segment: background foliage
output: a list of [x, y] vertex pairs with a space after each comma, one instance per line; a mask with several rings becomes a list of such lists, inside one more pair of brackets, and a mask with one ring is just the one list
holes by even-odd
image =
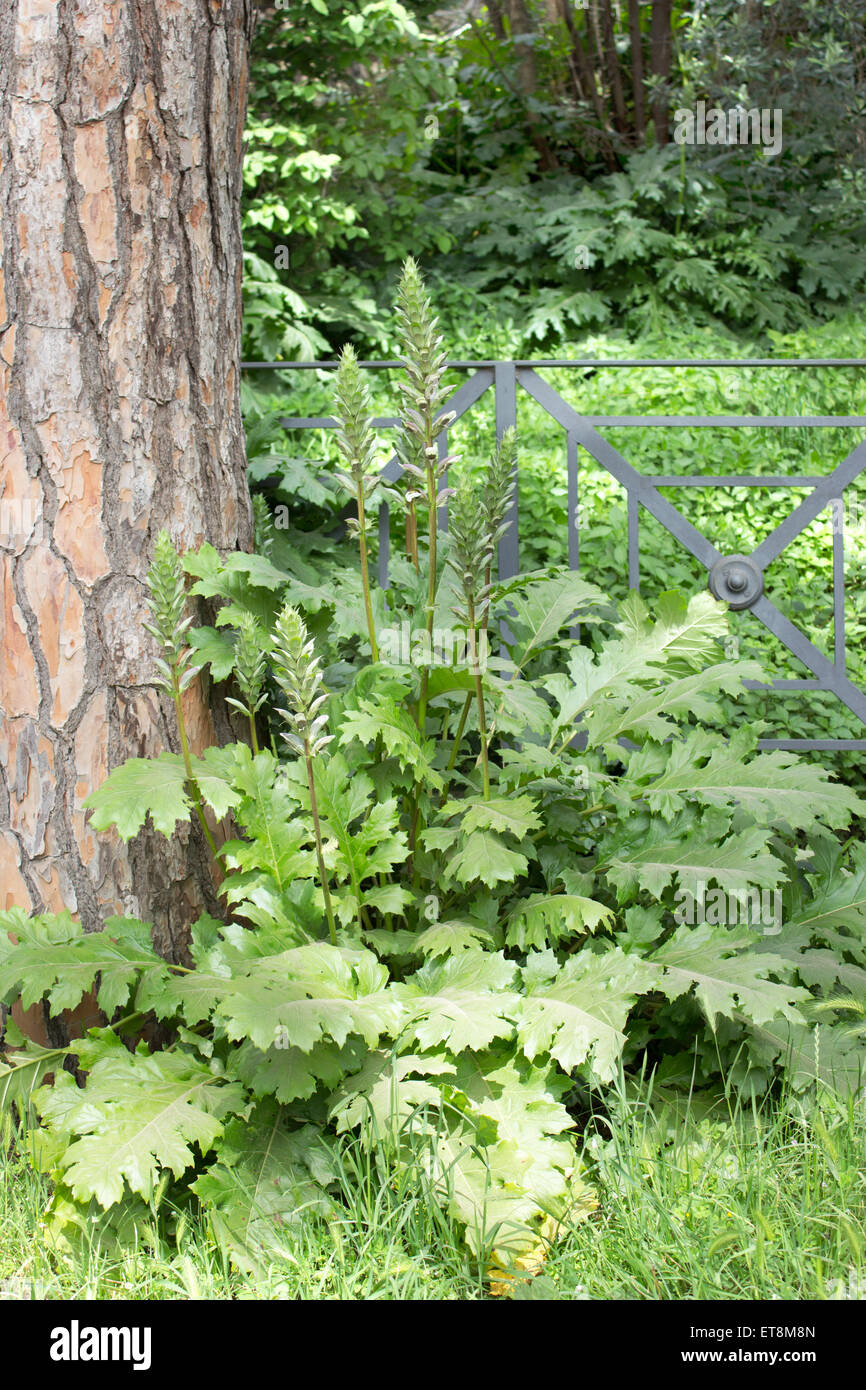
[[[423, 259], [456, 355], [499, 356], [550, 347], [611, 326], [634, 334], [689, 323], [725, 326], [754, 337], [815, 322], [862, 294], [864, 283], [864, 9], [862, 0], [827, 7], [818, 0], [637, 5], [528, 0], [491, 4], [401, 4], [396, 0], [319, 0], [286, 10], [263, 10], [255, 41], [246, 167], [247, 357], [303, 356], [353, 336], [362, 355], [389, 355], [393, 347], [386, 313], [398, 265], [409, 252]], [[672, 112], [702, 98], [710, 105], [781, 109], [784, 147], [774, 158], [753, 147], [684, 146], [672, 142]], [[635, 73], [634, 17], [640, 34], [642, 76]]]

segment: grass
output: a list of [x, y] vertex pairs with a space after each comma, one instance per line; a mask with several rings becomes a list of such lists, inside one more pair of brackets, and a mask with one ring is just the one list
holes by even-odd
[[[681, 1098], [629, 1083], [606, 1097], [605, 1111], [584, 1119], [583, 1150], [600, 1203], [595, 1214], [561, 1235], [538, 1278], [515, 1285], [515, 1296], [547, 1299], [728, 1300], [863, 1298], [866, 1292], [866, 1111], [861, 1101], [787, 1094], [774, 1100]], [[284, 1252], [256, 1276], [233, 1268], [198, 1212], [164, 1202], [158, 1210], [145, 1209], [114, 1239], [94, 1217], [73, 1248], [52, 1249], [43, 1219], [51, 1187], [7, 1141], [0, 1158], [0, 1297], [63, 1299], [216, 1299], [475, 1300], [489, 1296], [482, 1270], [471, 1261], [453, 1224], [411, 1176], [380, 1176], [355, 1142], [344, 1146], [337, 1217], [307, 1219], [286, 1235]]]

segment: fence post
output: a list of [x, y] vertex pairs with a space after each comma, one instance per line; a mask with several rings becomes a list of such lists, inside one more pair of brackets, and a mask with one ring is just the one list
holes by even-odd
[[[494, 384], [496, 408], [496, 437], [498, 445], [508, 427], [516, 427], [516, 367], [513, 361], [495, 363]], [[515, 463], [513, 499], [508, 518], [510, 525], [498, 545], [498, 577], [500, 581], [514, 577], [519, 573], [519, 512], [517, 491], [518, 475], [518, 465]]]

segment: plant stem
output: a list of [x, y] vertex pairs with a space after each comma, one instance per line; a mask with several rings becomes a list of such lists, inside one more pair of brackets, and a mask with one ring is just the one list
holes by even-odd
[[311, 801], [311, 808], [316, 844], [317, 857], [331, 944], [336, 946], [337, 942], [335, 922], [324, 860], [322, 839], [309, 739], [305, 736], [305, 760], [308, 785]]
[[199, 788], [192, 771], [191, 760], [176, 669], [172, 669], [172, 695], [176, 711], [187, 782], [195, 810], [207, 842], [214, 857], [217, 858], [217, 848], [212, 834], [205, 817]]
[[253, 755], [257, 756], [259, 752], [259, 748], [254, 714], [251, 710], [249, 713], [249, 722]]
[[477, 701], [478, 705], [481, 742], [482, 776], [483, 780], [484, 800], [490, 801], [490, 793], [488, 755], [486, 721], [483, 691], [480, 672], [476, 671], [475, 677]]
[[364, 481], [362, 477], [357, 480], [357, 498], [361, 568], [365, 607], [373, 663], [379, 662], [379, 655], [374, 622], [370, 590], [366, 528], [366, 521], [364, 495]]
[[[428, 515], [428, 584], [426, 626], [428, 638], [428, 647], [432, 654], [432, 638], [434, 625], [437, 569], [437, 546], [438, 518], [436, 500], [436, 468], [428, 457], [427, 463]], [[429, 667], [425, 664], [422, 670], [420, 695], [418, 711], [418, 726], [423, 739], [425, 731]], [[432, 446], [432, 422], [428, 422], [428, 445]]]
[[408, 558], [413, 562], [416, 571], [420, 571], [420, 564], [417, 543], [417, 515], [414, 502], [409, 504], [406, 519], [406, 546]]
[[466, 697], [463, 709], [456, 733], [452, 750], [447, 770], [452, 771], [455, 765], [460, 743], [463, 735], [473, 699], [473, 692], [468, 692]]
[[469, 605], [471, 655], [478, 708], [481, 743], [481, 757], [484, 801], [490, 801], [489, 767], [488, 758], [486, 715], [481, 674], [478, 662], [477, 645], [477, 629], [475, 623], [475, 609], [474, 602], [470, 600]]

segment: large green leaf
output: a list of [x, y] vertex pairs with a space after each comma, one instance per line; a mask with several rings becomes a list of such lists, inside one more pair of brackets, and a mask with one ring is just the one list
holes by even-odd
[[341, 722], [340, 742], [344, 745], [356, 740], [366, 744], [380, 739], [388, 756], [396, 758], [401, 767], [412, 772], [416, 779], [434, 787], [441, 787], [442, 779], [432, 766], [435, 744], [432, 739], [422, 739], [416, 723], [406, 709], [393, 700], [379, 696], [376, 700], [362, 699], [358, 708], [346, 710]]
[[529, 1059], [548, 1053], [568, 1072], [589, 1060], [600, 1081], [613, 1081], [618, 1060], [626, 1040], [623, 1027], [638, 996], [656, 987], [660, 971], [635, 956], [626, 956], [618, 947], [600, 954], [584, 951], [569, 957], [561, 968], [551, 950], [531, 956], [524, 973], [526, 992], [520, 1011], [518, 1038]]
[[618, 827], [602, 847], [600, 868], [617, 889], [621, 901], [627, 901], [639, 887], [658, 897], [667, 886], [677, 881], [682, 891], [696, 898], [709, 883], [718, 882], [728, 892], [755, 887], [774, 888], [784, 877], [784, 865], [766, 850], [767, 833], [759, 827], [751, 827], [715, 843], [719, 830], [719, 821], [707, 816], [699, 822], [686, 816], [669, 825], [658, 819], [641, 818]]
[[[683, 740], [670, 745], [665, 770], [646, 784], [644, 794], [650, 809], [670, 818], [690, 800], [705, 806], [727, 807], [740, 806], [764, 824], [783, 822], [797, 829], [809, 829], [821, 821], [834, 828], [846, 824], [854, 812], [866, 812], [866, 804], [850, 788], [830, 781], [827, 769], [800, 760], [794, 754], [778, 750], [747, 755], [751, 735], [747, 731], [728, 740], [703, 730], [696, 730]], [[628, 779], [639, 782], [645, 762], [639, 752], [629, 760]]]
[[237, 907], [240, 914], [253, 921], [258, 920], [259, 912], [272, 918], [288, 911], [284, 894], [298, 880], [312, 881], [317, 873], [312, 829], [307, 817], [301, 812], [298, 800], [279, 775], [277, 760], [266, 750], [253, 759], [247, 754], [239, 758], [233, 776], [234, 784], [242, 798], [232, 814], [247, 838], [228, 841], [220, 850], [225, 863], [232, 872], [224, 882], [222, 890], [227, 903]]
[[191, 757], [192, 772], [203, 799], [213, 810], [217, 819], [221, 819], [242, 800], [242, 794], [234, 784], [240, 760], [249, 760], [251, 755], [246, 745], [231, 744], [223, 748], [214, 746], [207, 748], [201, 757]]
[[229, 1063], [230, 1074], [241, 1080], [258, 1096], [273, 1095], [283, 1104], [309, 1099], [320, 1085], [332, 1092], [343, 1077], [360, 1064], [364, 1054], [364, 1045], [357, 1039], [351, 1039], [342, 1047], [329, 1040], [320, 1041], [304, 1053], [297, 1047], [280, 1047], [273, 1045], [264, 1052], [247, 1039], [232, 1051]]
[[458, 955], [469, 950], [476, 950], [495, 944], [489, 927], [472, 919], [448, 917], [444, 920], [435, 922], [421, 933], [411, 935], [414, 950], [428, 957]]
[[[628, 730], [667, 738], [671, 730], [660, 717], [661, 712], [687, 713], [690, 689], [699, 711], [711, 709], [701, 697], [709, 688], [739, 689], [741, 676], [757, 674], [749, 664], [715, 666], [712, 678], [699, 671], [693, 687], [688, 686], [689, 674], [718, 652], [717, 640], [726, 633], [724, 609], [705, 592], [693, 597], [687, 605], [680, 595], [662, 595], [658, 603], [657, 620], [653, 621], [641, 599], [632, 593], [621, 607], [623, 638], [605, 644], [597, 656], [584, 646], [573, 647], [568, 659], [568, 676], [559, 673], [546, 677], [543, 684], [558, 702], [559, 711], [554, 723], [554, 735], [565, 734], [567, 741], [577, 718], [590, 712], [590, 742], [596, 746], [612, 741]], [[671, 692], [670, 704], [660, 698], [659, 684], [668, 676], [664, 690]], [[643, 694], [641, 683], [652, 688]]]
[[363, 883], [381, 873], [388, 873], [409, 855], [406, 833], [399, 825], [399, 810], [395, 799], [371, 803], [375, 786], [365, 773], [352, 776], [342, 755], [337, 754], [314, 768], [319, 813], [324, 832], [336, 841], [337, 855], [332, 861], [337, 876], [351, 884], [353, 912], [363, 900]]
[[760, 1024], [749, 1022], [748, 1032], [750, 1052], [761, 1065], [781, 1064], [793, 1088], [800, 1091], [818, 1081], [842, 1095], [855, 1095], [859, 1093], [866, 1078], [866, 1052], [862, 1040], [851, 1036], [838, 1026], [824, 1025], [809, 1025], [780, 1017]]
[[560, 1098], [567, 1083], [552, 1076], [549, 1068], [532, 1068], [522, 1059], [491, 1054], [465, 1054], [454, 1061], [441, 1053], [404, 1055], [372, 1054], [358, 1073], [346, 1080], [337, 1093], [332, 1109], [338, 1131], [356, 1127], [370, 1146], [387, 1146], [392, 1159], [417, 1169], [420, 1137], [423, 1178], [435, 1197], [465, 1227], [467, 1243], [477, 1258], [493, 1250], [510, 1257], [539, 1243], [532, 1223], [582, 1188], [575, 1176], [574, 1142], [563, 1134], [573, 1123]]
[[682, 924], [672, 936], [652, 953], [650, 960], [665, 970], [657, 987], [673, 1000], [693, 987], [710, 1024], [714, 1028], [719, 1014], [732, 1018], [738, 1011], [757, 1023], [763, 1024], [779, 1016], [791, 1022], [803, 1021], [796, 1004], [810, 998], [808, 990], [785, 983], [776, 983], [767, 978], [771, 973], [788, 974], [791, 968], [777, 955], [752, 950], [758, 937], [747, 928], [714, 926], [704, 922], [692, 927]]
[[160, 977], [165, 974], [165, 964], [153, 949], [149, 926], [133, 919], [109, 918], [103, 931], [85, 934], [81, 926], [67, 915], [34, 917], [17, 924], [18, 945], [6, 947], [0, 955], [0, 996], [20, 996], [25, 1008], [47, 997], [52, 1015], [77, 1006], [99, 976], [98, 1003], [108, 1016], [128, 998], [131, 989], [143, 973], [150, 972]]
[[127, 841], [137, 834], [149, 816], [156, 831], [170, 837], [179, 821], [189, 819], [191, 803], [186, 786], [186, 774], [183, 759], [180, 755], [164, 752], [157, 757], [149, 759], [131, 758], [113, 771], [102, 785], [85, 799], [83, 806], [92, 811], [90, 826], [99, 832], [113, 826], [122, 840]]
[[[331, 1107], [338, 1134], [359, 1127], [369, 1142], [397, 1148], [405, 1122], [420, 1108], [440, 1109], [445, 1102], [440, 1084], [427, 1079], [433, 1077], [453, 1077], [456, 1072], [455, 1064], [441, 1055], [421, 1056], [411, 1052], [400, 1056], [380, 1051], [369, 1052], [360, 1069], [345, 1080], [335, 1093]], [[432, 1126], [421, 1123], [414, 1132], [419, 1133], [423, 1127], [428, 1134]]]
[[57, 1071], [53, 1087], [41, 1089], [33, 1099], [52, 1133], [68, 1142], [56, 1162], [63, 1179], [80, 1202], [94, 1197], [106, 1208], [121, 1201], [125, 1186], [149, 1200], [164, 1168], [179, 1178], [195, 1161], [196, 1153], [205, 1154], [222, 1134], [222, 1118], [245, 1107], [246, 1093], [240, 1084], [228, 1082], [202, 1059], [180, 1052], [147, 1053], [144, 1047], [133, 1056], [115, 1036], [104, 1033], [98, 1040], [76, 1042], [76, 1051], [89, 1078], [83, 1091], [68, 1072]]
[[560, 944], [563, 939], [595, 931], [599, 925], [613, 920], [613, 912], [609, 907], [594, 900], [575, 894], [534, 894], [517, 904], [510, 914], [506, 940], [508, 945], [524, 949], [542, 949]]
[[215, 1234], [236, 1264], [245, 1271], [261, 1275], [275, 1258], [289, 1259], [291, 1235], [301, 1230], [312, 1215], [330, 1215], [335, 1206], [326, 1191], [338, 1174], [331, 1150], [321, 1130], [311, 1125], [291, 1129], [284, 1110], [270, 1099], [259, 1102], [247, 1118], [229, 1120], [217, 1145], [217, 1162], [193, 1183], [193, 1188], [206, 1207]]
[[539, 1242], [532, 1223], [577, 1195], [576, 1162], [573, 1140], [566, 1134], [573, 1122], [561, 1099], [565, 1086], [562, 1078], [553, 1078], [550, 1067], [532, 1068], [519, 1058], [502, 1059], [494, 1054], [484, 1058], [472, 1056], [459, 1059], [453, 1095], [466, 1119], [455, 1124], [452, 1111], [445, 1111], [452, 1125], [436, 1134], [436, 1188], [452, 1213], [465, 1225], [468, 1245], [476, 1256], [487, 1250], [500, 1259], [512, 1258]]
[[738, 694], [745, 679], [759, 679], [763, 673], [757, 663], [724, 662], [707, 667], [703, 671], [663, 683], [654, 680], [654, 689], [646, 690], [634, 685], [615, 688], [603, 702], [591, 700], [586, 725], [589, 747], [601, 747], [627, 735], [632, 738], [647, 737], [662, 741], [670, 737], [675, 730], [675, 716], [685, 716], [712, 721], [720, 716], [718, 701], [707, 696], [717, 697], [719, 693]]
[[525, 578], [507, 587], [508, 621], [515, 638], [510, 648], [510, 655], [516, 667], [523, 668], [536, 653], [559, 637], [562, 629], [579, 612], [585, 621], [586, 610], [605, 602], [602, 592], [573, 572], [538, 579]]
[[190, 629], [189, 634], [189, 643], [195, 655], [195, 664], [200, 667], [210, 665], [212, 678], [217, 682], [226, 680], [231, 674], [235, 663], [236, 649], [234, 639], [213, 627], [207, 625]]
[[215, 1011], [233, 1040], [247, 1038], [264, 1051], [276, 1042], [308, 1052], [323, 1039], [330, 1039], [342, 1046], [350, 1035], [359, 1034], [371, 1047], [397, 1027], [402, 1011], [393, 989], [388, 987], [388, 972], [368, 950], [354, 951], [318, 943], [250, 961], [245, 972], [236, 974], [223, 985]]
[[857, 841], [850, 846], [851, 868], [845, 865], [842, 850], [836, 842], [822, 839], [813, 843], [813, 857], [808, 869], [812, 891], [811, 899], [800, 898], [786, 914], [785, 927], [786, 939], [797, 939], [803, 947], [813, 939], [830, 946], [838, 952], [849, 952], [862, 964], [866, 965], [866, 844]]
[[519, 794], [508, 797], [492, 797], [487, 800], [474, 798], [461, 801], [449, 801], [442, 807], [442, 814], [447, 817], [459, 812], [461, 816], [461, 828], [465, 834], [480, 829], [490, 829], [500, 833], [509, 833], [519, 839], [541, 827], [536, 800], [528, 794]]
[[69, 1049], [65, 1047], [57, 1048], [45, 1048], [26, 1038], [10, 1019], [5, 1026], [4, 1041], [6, 1047], [16, 1049], [5, 1054], [4, 1060], [0, 1062], [0, 1110], [13, 1104], [25, 1110], [29, 1105], [34, 1092], [41, 1084], [45, 1076], [62, 1068]]
[[496, 1038], [513, 1034], [513, 1019], [521, 998], [512, 988], [517, 968], [499, 953], [471, 951], [436, 962], [428, 962], [404, 983], [392, 986], [406, 1009], [405, 1037], [416, 1039], [424, 1050], [443, 1045], [455, 1054], [466, 1049], [477, 1051], [486, 1047]]
[[702, 667], [710, 657], [718, 652], [717, 642], [726, 635], [728, 628], [727, 608], [704, 589], [688, 599], [681, 593], [669, 591], [659, 595], [652, 615], [638, 594], [632, 590], [620, 606], [618, 626], [625, 649], [631, 649], [635, 660], [663, 663], [674, 670], [679, 663], [684, 668], [693, 670]]
[[464, 837], [457, 853], [448, 860], [445, 872], [449, 878], [455, 878], [464, 885], [479, 881], [489, 888], [493, 888], [499, 883], [511, 882], [526, 872], [528, 861], [525, 855], [509, 847], [501, 836], [491, 831], [477, 830]]

